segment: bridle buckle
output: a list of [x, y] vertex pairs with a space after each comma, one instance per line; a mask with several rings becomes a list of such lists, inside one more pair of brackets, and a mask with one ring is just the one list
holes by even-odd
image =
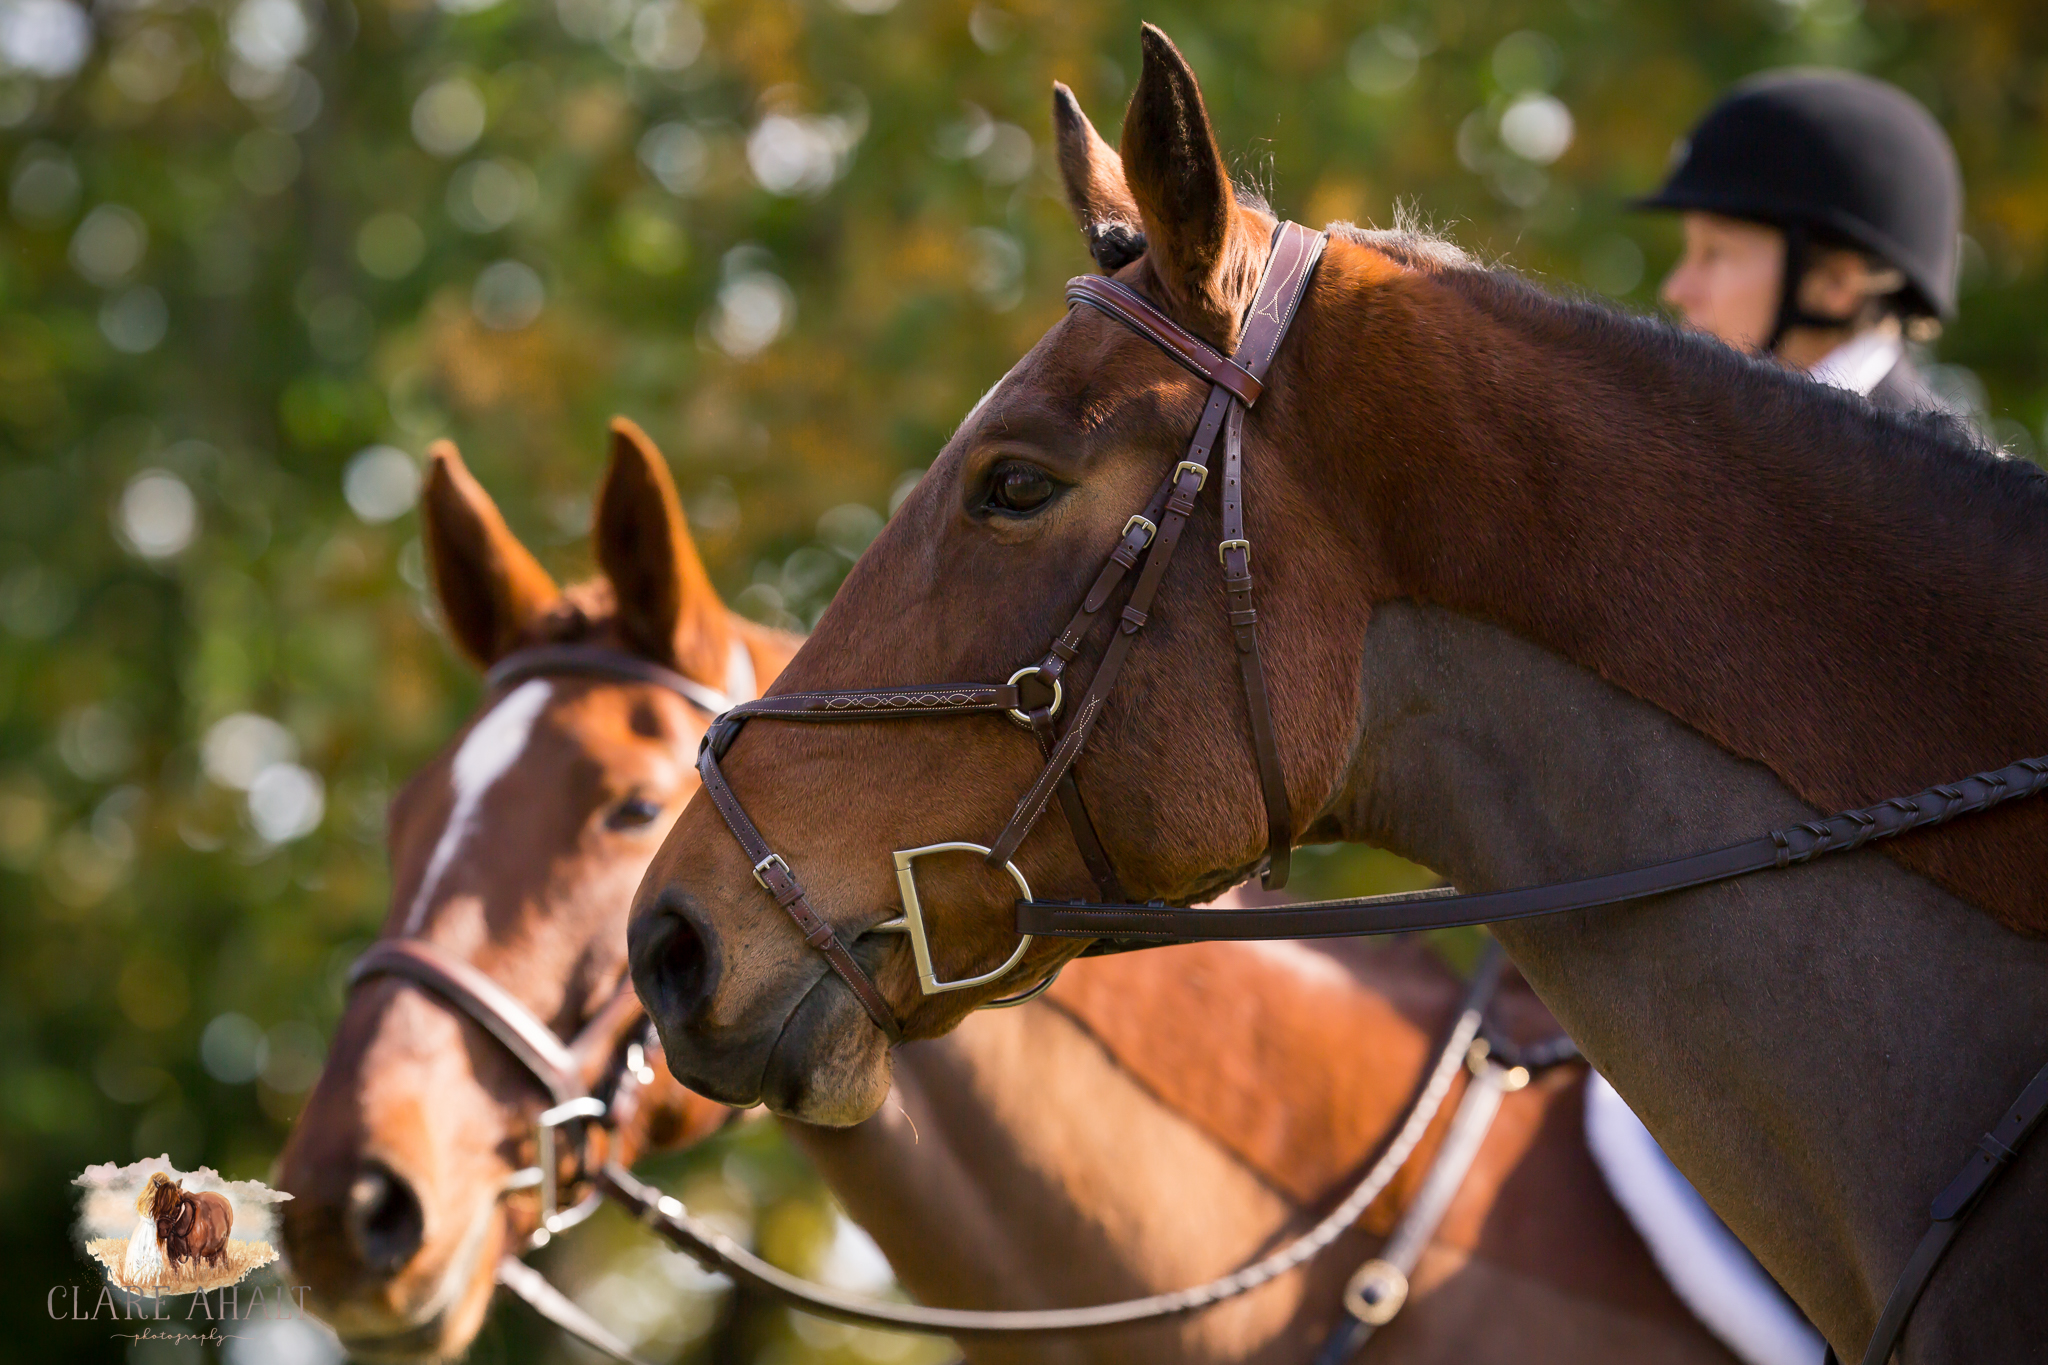
[[1189, 460], [1182, 460], [1176, 465], [1171, 481], [1177, 483], [1183, 471], [1194, 470], [1199, 478], [1195, 490], [1198, 494], [1205, 486], [1209, 471], [1207, 464]]
[[1248, 572], [1251, 558], [1251, 543], [1245, 539], [1228, 539], [1220, 542], [1217, 550], [1219, 562], [1227, 568], [1225, 557], [1228, 551], [1234, 548], [1242, 551], [1245, 557], [1246, 567]]
[[780, 867], [784, 876], [787, 877], [791, 875], [788, 867], [781, 855], [772, 852], [753, 865], [753, 877], [761, 887], [773, 894], [773, 890], [769, 885], [764, 874], [771, 865]]
[[1128, 536], [1134, 526], [1142, 526], [1145, 531], [1145, 539], [1139, 549], [1149, 545], [1156, 535], [1157, 529], [1156, 524], [1142, 514], [1131, 514], [1119, 536]]
[[[546, 1244], [554, 1235], [577, 1225], [593, 1214], [603, 1199], [602, 1191], [594, 1188], [571, 1208], [563, 1210], [558, 1207], [558, 1158], [555, 1130], [571, 1123], [605, 1120], [609, 1114], [609, 1104], [593, 1096], [584, 1096], [544, 1110], [536, 1119], [541, 1216], [539, 1224], [529, 1241], [529, 1249], [536, 1249]], [[580, 1178], [587, 1164], [582, 1142], [576, 1146]]]

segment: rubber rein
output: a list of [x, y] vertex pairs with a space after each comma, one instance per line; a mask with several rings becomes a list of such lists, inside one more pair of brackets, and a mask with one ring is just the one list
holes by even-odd
[[[552, 1102], [536, 1119], [537, 1164], [513, 1174], [503, 1189], [541, 1188], [542, 1220], [522, 1251], [536, 1250], [611, 1199], [707, 1268], [809, 1313], [863, 1326], [950, 1336], [1039, 1336], [1108, 1329], [1191, 1314], [1251, 1291], [1303, 1265], [1344, 1235], [1403, 1168], [1440, 1110], [1462, 1065], [1473, 1073], [1444, 1140], [1382, 1253], [1359, 1269], [1344, 1292], [1345, 1315], [1318, 1360], [1345, 1361], [1404, 1305], [1408, 1277], [1466, 1175], [1504, 1095], [1527, 1084], [1532, 1074], [1578, 1057], [1567, 1038], [1525, 1050], [1489, 1027], [1486, 1015], [1504, 962], [1497, 945], [1491, 945], [1405, 1118], [1366, 1174], [1325, 1218], [1277, 1251], [1231, 1274], [1190, 1289], [1079, 1309], [986, 1312], [929, 1308], [847, 1294], [803, 1280], [763, 1260], [612, 1160], [618, 1130], [635, 1115], [639, 1090], [653, 1081], [647, 1050], [655, 1046], [645, 1011], [625, 985], [567, 1042], [509, 992], [475, 966], [422, 939], [386, 939], [373, 944], [350, 969], [349, 986], [382, 975], [424, 988], [487, 1032]], [[510, 655], [491, 671], [487, 683], [499, 693], [528, 678], [569, 675], [651, 684], [672, 690], [707, 711], [732, 705], [725, 695], [652, 662], [609, 649], [571, 645], [534, 648]], [[631, 1348], [519, 1257], [508, 1252], [497, 1269], [498, 1282], [563, 1331], [614, 1360], [640, 1365]], [[592, 1159], [592, 1132], [608, 1135], [604, 1158]], [[572, 1207], [559, 1208], [559, 1190], [586, 1190]]]
[[[755, 828], [720, 771], [718, 764], [747, 720], [828, 721], [929, 718], [1002, 713], [1033, 730], [1046, 763], [991, 846], [955, 841], [894, 852], [905, 917], [878, 928], [909, 931], [924, 995], [989, 983], [1007, 976], [1038, 936], [1090, 939], [1095, 952], [1215, 939], [1254, 940], [1367, 935], [1493, 923], [1598, 907], [1800, 864], [2037, 794], [2048, 786], [2048, 758], [2031, 758], [1905, 797], [1771, 832], [1755, 840], [1656, 865], [1570, 882], [1466, 896], [1450, 889], [1247, 911], [1200, 910], [1126, 901], [1075, 785], [1074, 767], [1137, 635], [1209, 473], [1209, 458], [1220, 434], [1224, 445], [1219, 556], [1269, 829], [1264, 874], [1269, 888], [1285, 884], [1293, 829], [1260, 660], [1243, 505], [1242, 427], [1304, 294], [1326, 239], [1294, 223], [1277, 226], [1268, 260], [1235, 354], [1227, 358], [1119, 281], [1094, 275], [1069, 281], [1067, 299], [1111, 316], [1212, 386], [1188, 451], [1142, 511], [1133, 515], [1076, 615], [1037, 664], [1020, 669], [1007, 682], [780, 694], [738, 707], [714, 723], [699, 752], [704, 787], [754, 866], [755, 879], [789, 913], [893, 1044], [902, 1037], [892, 1008], [831, 927], [809, 904], [802, 882]], [[1007, 961], [989, 973], [941, 982], [934, 971], [915, 880], [917, 858], [955, 851], [979, 853], [1016, 882], [1018, 944]], [[1864, 1365], [1885, 1365], [1910, 1312], [1959, 1227], [2048, 1111], [2048, 1067], [2044, 1067], [1930, 1207], [1932, 1225], [1902, 1272], [1863, 1357]], [[1102, 899], [1098, 902], [1039, 901], [1010, 859], [1055, 795]], [[1063, 701], [1060, 678], [1103, 618], [1117, 621], [1085, 694], [1062, 733], [1054, 723]], [[1102, 614], [1115, 590], [1133, 568], [1138, 578], [1115, 619]]]

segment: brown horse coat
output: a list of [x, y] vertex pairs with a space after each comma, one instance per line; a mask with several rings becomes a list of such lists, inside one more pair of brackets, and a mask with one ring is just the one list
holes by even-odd
[[225, 1196], [212, 1192], [185, 1192], [179, 1182], [166, 1182], [157, 1187], [152, 1213], [167, 1263], [174, 1264], [198, 1260], [210, 1265], [222, 1264], [233, 1220], [232, 1204]]

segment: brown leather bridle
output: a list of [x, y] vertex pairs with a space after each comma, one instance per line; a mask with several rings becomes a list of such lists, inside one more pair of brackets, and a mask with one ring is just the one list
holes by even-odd
[[[588, 1157], [592, 1131], [605, 1131], [615, 1146], [617, 1130], [631, 1117], [639, 1091], [655, 1079], [646, 1059], [659, 1043], [629, 979], [621, 979], [572, 1037], [565, 1039], [487, 973], [453, 953], [419, 937], [378, 939], [351, 966], [346, 983], [351, 991], [368, 979], [394, 976], [421, 988], [492, 1036], [549, 1098], [550, 1103], [535, 1119], [538, 1163], [515, 1174], [507, 1189], [540, 1187], [541, 1217], [527, 1249], [534, 1249], [593, 1213], [602, 1196], [587, 1184], [596, 1164]], [[671, 691], [712, 717], [736, 705], [732, 695], [651, 661], [601, 646], [571, 643], [534, 646], [508, 654], [487, 672], [486, 691], [500, 695], [530, 678], [569, 676], [642, 683]], [[752, 693], [753, 667], [742, 646], [735, 642], [726, 687]], [[568, 1134], [571, 1175], [562, 1181], [557, 1149], [561, 1133]], [[559, 1208], [558, 1193], [565, 1186], [585, 1192], [571, 1208]]]
[[[1233, 356], [1224, 355], [1165, 315], [1135, 289], [1104, 276], [1082, 276], [1068, 282], [1067, 301], [1095, 308], [1138, 333], [1212, 386], [1187, 452], [1140, 512], [1133, 514], [1076, 613], [1035, 666], [1022, 667], [1004, 683], [781, 693], [737, 706], [714, 722], [700, 749], [698, 769], [705, 790], [749, 859], [757, 881], [793, 919], [893, 1045], [903, 1037], [894, 1009], [833, 928], [810, 904], [802, 881], [755, 827], [720, 770], [720, 761], [748, 720], [831, 722], [1005, 714], [1033, 731], [1045, 764], [991, 845], [951, 842], [894, 852], [906, 915], [878, 928], [908, 932], [925, 995], [983, 985], [1004, 975], [1020, 961], [1032, 938], [1024, 934], [1009, 960], [989, 974], [942, 982], [934, 970], [914, 876], [917, 858], [950, 851], [978, 851], [990, 866], [1005, 870], [1030, 902], [1030, 889], [1013, 862], [1017, 849], [1056, 796], [1080, 853], [1105, 902], [1122, 901], [1123, 892], [1077, 789], [1073, 770], [1140, 631], [1210, 472], [1210, 459], [1220, 437], [1223, 449], [1220, 500], [1222, 535], [1218, 548], [1268, 824], [1267, 886], [1285, 885], [1294, 830], [1260, 657], [1244, 513], [1243, 422], [1304, 295], [1327, 238], [1296, 223], [1277, 226], [1266, 266]], [[1055, 722], [1064, 702], [1063, 673], [1078, 657], [1117, 588], [1133, 569], [1138, 574], [1090, 682], [1061, 732]], [[1049, 976], [1028, 993], [993, 1003], [1016, 1003], [1050, 984]]]

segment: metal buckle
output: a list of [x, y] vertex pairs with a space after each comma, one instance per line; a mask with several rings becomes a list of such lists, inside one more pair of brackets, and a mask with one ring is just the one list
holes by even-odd
[[[1053, 683], [1053, 697], [1048, 710], [1048, 715], [1057, 715], [1063, 704], [1063, 689], [1059, 678], [1054, 678]], [[1017, 708], [1008, 708], [1006, 713], [1016, 723], [1029, 729], [1033, 722], [1028, 714]], [[1020, 678], [1040, 672], [1037, 664], [1017, 670], [1006, 681], [1006, 685], [1015, 685]]]
[[1156, 524], [1142, 514], [1131, 514], [1119, 536], [1128, 536], [1133, 526], [1144, 526], [1146, 534], [1145, 540], [1141, 548], [1151, 543], [1157, 532]]
[[[575, 1226], [589, 1217], [602, 1202], [602, 1192], [594, 1188], [574, 1206], [566, 1210], [558, 1209], [558, 1165], [555, 1131], [568, 1123], [604, 1119], [610, 1113], [607, 1104], [596, 1097], [584, 1096], [544, 1110], [536, 1120], [539, 1155], [537, 1180], [541, 1193], [541, 1221], [529, 1241], [529, 1250], [543, 1246], [555, 1235]], [[529, 1184], [521, 1171], [507, 1187], [522, 1188]], [[580, 1144], [578, 1154], [580, 1168], [583, 1159]]]
[[1207, 465], [1193, 461], [1183, 460], [1176, 465], [1171, 482], [1177, 483], [1183, 471], [1192, 469], [1198, 473], [1198, 483], [1195, 491], [1199, 493], [1205, 485], [1209, 470]]
[[773, 894], [764, 875], [764, 870], [771, 865], [779, 865], [785, 875], [789, 875], [789, 868], [780, 855], [771, 852], [753, 866], [753, 877], [761, 887]]
[[[893, 858], [905, 915], [873, 927], [873, 932], [905, 932], [909, 936], [923, 994], [930, 995], [983, 985], [1001, 978], [1016, 966], [1033, 940], [1031, 935], [1022, 935], [1016, 949], [1002, 965], [992, 971], [968, 978], [942, 982], [936, 977], [914, 871], [915, 859], [943, 852], [971, 852], [987, 857], [992, 849], [969, 842], [945, 842], [893, 852]], [[1033, 899], [1027, 880], [1013, 862], [1005, 862], [1003, 866], [1018, 888], [1024, 900]]]
[[1227, 570], [1227, 563], [1224, 557], [1227, 551], [1233, 548], [1241, 549], [1245, 554], [1246, 568], [1248, 572], [1251, 556], [1251, 545], [1248, 540], [1240, 539], [1230, 539], [1219, 542], [1218, 553], [1219, 563], [1224, 565]]

